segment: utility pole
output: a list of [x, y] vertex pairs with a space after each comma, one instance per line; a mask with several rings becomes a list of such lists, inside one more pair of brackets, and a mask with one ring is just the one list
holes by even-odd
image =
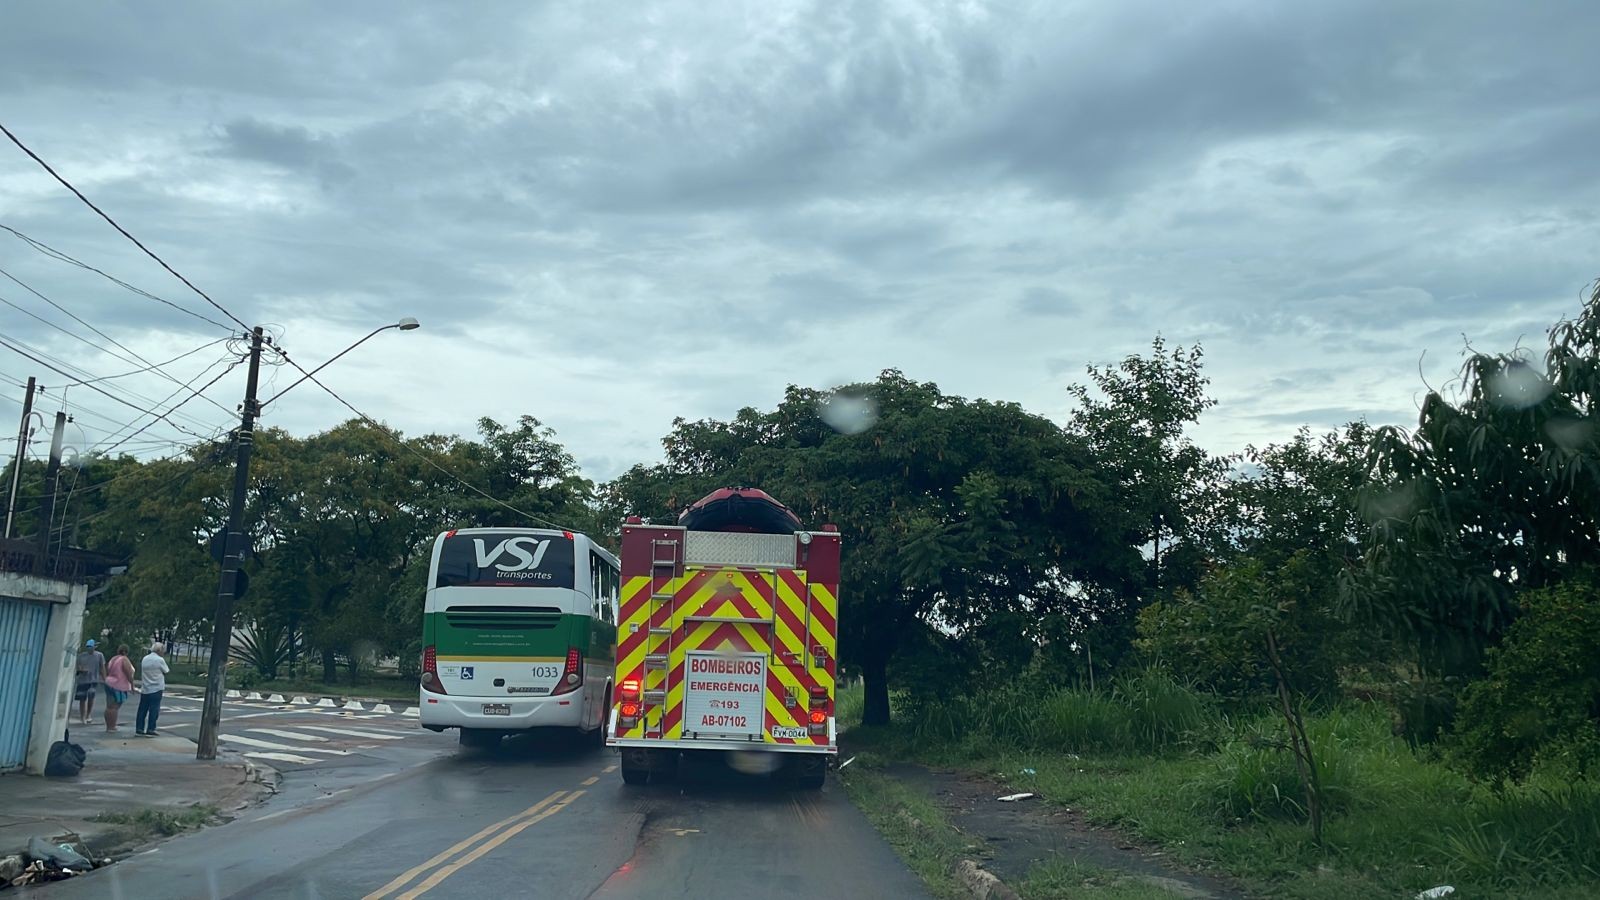
[[60, 468], [67, 413], [58, 410], [55, 417], [51, 446], [44, 483], [44, 491], [39, 510], [39, 521], [40, 525], [38, 566], [35, 571], [42, 573], [47, 570], [50, 545], [50, 533], [56, 496], [55, 482]]
[[12, 535], [13, 522], [20, 482], [20, 473], [25, 456], [30, 429], [29, 425], [36, 388], [36, 379], [29, 376], [27, 384], [22, 416], [18, 434], [16, 454], [13, 461], [13, 468], [8, 498], [3, 537], [8, 540]]
[[239, 591], [241, 555], [244, 549], [245, 537], [241, 530], [247, 490], [255, 420], [258, 412], [257, 392], [260, 362], [263, 348], [263, 329], [259, 325], [252, 330], [246, 393], [236, 443], [236, 467], [227, 528], [223, 536], [223, 554], [204, 702], [198, 735], [197, 760], [215, 760], [227, 662], [231, 646], [234, 605]]

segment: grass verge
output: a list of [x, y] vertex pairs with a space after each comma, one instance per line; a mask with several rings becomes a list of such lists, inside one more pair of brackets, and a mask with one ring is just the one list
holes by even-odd
[[[1203, 719], [1185, 732], [1137, 726], [1139, 712], [1107, 707], [1108, 698], [1065, 692], [1035, 699], [1034, 709], [1050, 714], [1038, 725], [1025, 722], [1026, 710], [973, 703], [971, 721], [946, 716], [921, 729], [910, 715], [891, 728], [853, 728], [851, 738], [858, 752], [973, 770], [1084, 813], [1089, 821], [1134, 835], [1184, 865], [1238, 879], [1255, 895], [1313, 900], [1347, 900], [1351, 897], [1408, 897], [1436, 885], [1453, 884], [1459, 896], [1503, 896], [1547, 900], [1600, 896], [1600, 784], [1539, 779], [1495, 793], [1410, 747], [1392, 734], [1386, 708], [1357, 703], [1322, 712], [1308, 722], [1332, 810], [1321, 847], [1305, 825], [1297, 775], [1270, 716]], [[1041, 873], [1038, 890], [1048, 891], [1077, 873]], [[1169, 705], [1191, 719], [1190, 705], [1173, 699]], [[1096, 721], [1111, 723], [1098, 734]]]
[[937, 807], [925, 796], [881, 771], [877, 760], [870, 754], [859, 754], [855, 762], [836, 777], [850, 798], [856, 804], [912, 870], [918, 874], [936, 897], [952, 900], [969, 896], [953, 873], [960, 859], [976, 857], [981, 848], [972, 844], [951, 826]]
[[1077, 900], [1084, 897], [1093, 900], [1182, 900], [1186, 895], [1132, 876], [1074, 862], [1057, 861], [1037, 866], [1025, 881], [1012, 886], [1024, 900]]
[[217, 807], [206, 805], [199, 805], [176, 810], [148, 808], [130, 812], [107, 812], [94, 817], [95, 822], [128, 826], [148, 835], [171, 836], [198, 829], [215, 819], [219, 813]]

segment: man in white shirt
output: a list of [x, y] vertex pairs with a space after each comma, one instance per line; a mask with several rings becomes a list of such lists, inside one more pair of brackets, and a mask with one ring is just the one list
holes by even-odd
[[154, 736], [162, 698], [165, 687], [165, 676], [170, 670], [162, 655], [165, 649], [163, 643], [157, 642], [151, 646], [151, 652], [142, 659], [140, 666], [141, 682], [140, 691], [141, 695], [136, 716], [136, 734]]

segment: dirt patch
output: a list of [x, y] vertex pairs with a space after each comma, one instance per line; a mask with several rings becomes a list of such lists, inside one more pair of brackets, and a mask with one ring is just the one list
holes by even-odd
[[1154, 848], [1142, 847], [1117, 832], [1090, 825], [1074, 810], [1035, 798], [1004, 803], [996, 799], [1016, 791], [970, 773], [930, 769], [909, 763], [895, 763], [882, 771], [928, 795], [943, 811], [953, 825], [969, 837], [981, 839], [986, 849], [983, 865], [1009, 884], [1020, 884], [1037, 865], [1059, 861], [1074, 862], [1121, 873], [1185, 897], [1242, 900], [1247, 894], [1224, 880], [1185, 869]]

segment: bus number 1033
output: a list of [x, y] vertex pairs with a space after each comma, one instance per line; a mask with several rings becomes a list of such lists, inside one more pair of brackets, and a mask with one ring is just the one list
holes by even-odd
[[558, 678], [563, 670], [560, 666], [550, 665], [541, 665], [532, 667], [533, 677], [543, 679], [549, 678], [551, 679]]

